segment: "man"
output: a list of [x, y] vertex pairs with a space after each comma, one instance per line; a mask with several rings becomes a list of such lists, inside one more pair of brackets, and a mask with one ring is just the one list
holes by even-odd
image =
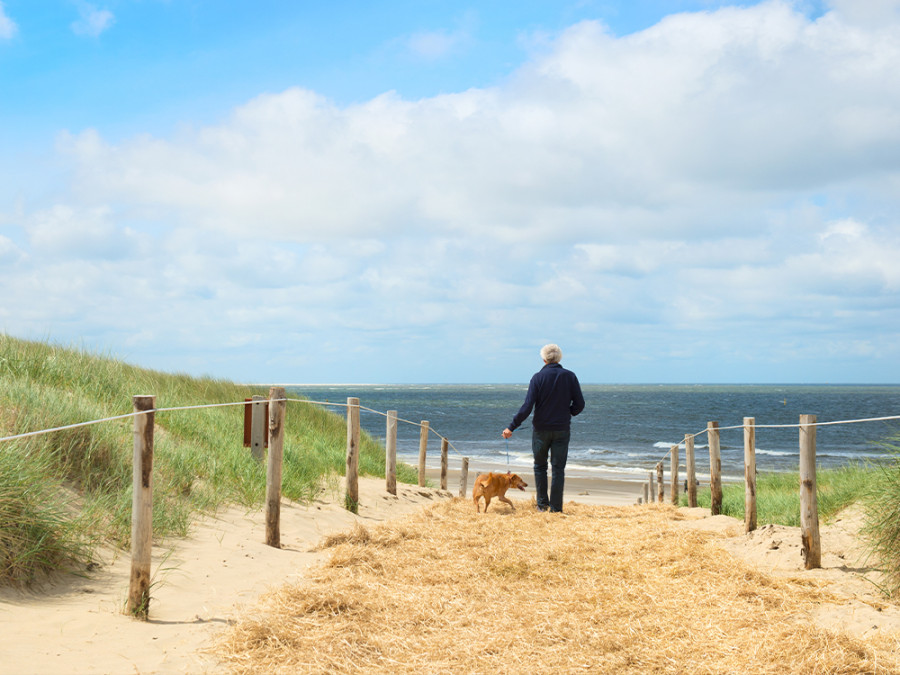
[[[543, 511], [562, 512], [565, 467], [567, 460], [571, 418], [581, 412], [586, 406], [576, 374], [560, 366], [562, 356], [560, 348], [555, 344], [548, 344], [541, 349], [541, 357], [545, 365], [532, 378], [523, 404], [511, 423], [502, 433], [503, 438], [509, 439], [513, 432], [534, 410], [532, 444], [537, 508]], [[548, 454], [552, 470], [552, 480], [549, 497], [547, 491], [547, 472]]]

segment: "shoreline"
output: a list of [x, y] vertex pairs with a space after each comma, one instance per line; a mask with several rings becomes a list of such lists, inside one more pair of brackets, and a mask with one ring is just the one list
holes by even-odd
[[[564, 490], [564, 503], [571, 502], [594, 505], [632, 505], [643, 495], [643, 482], [618, 480], [602, 477], [585, 476], [567, 472]], [[477, 468], [470, 465], [464, 497], [470, 498], [475, 478], [480, 474], [489, 472], [506, 473], [508, 469], [506, 464], [479, 461]], [[531, 470], [523, 471], [521, 467], [510, 467], [513, 473], [517, 473], [529, 485], [524, 492], [516, 490], [507, 495], [518, 500], [530, 500], [535, 496], [533, 474]], [[459, 496], [460, 489], [461, 467], [450, 464], [447, 474], [447, 489], [453, 496]], [[440, 467], [426, 466], [426, 476], [435, 487], [440, 487]]]

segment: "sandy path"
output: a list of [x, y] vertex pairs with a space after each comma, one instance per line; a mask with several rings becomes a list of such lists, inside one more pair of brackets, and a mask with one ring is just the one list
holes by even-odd
[[[341, 505], [344, 494], [336, 488], [309, 506], [282, 505], [282, 550], [265, 546], [264, 512], [232, 509], [196, 523], [189, 538], [154, 549], [154, 579], [149, 622], [135, 621], [122, 613], [128, 586], [130, 559], [126, 553], [110, 559], [88, 579], [70, 576], [36, 592], [0, 591], [0, 674], [75, 673], [187, 673], [220, 672], [214, 661], [203, 652], [211, 637], [264, 591], [303, 576], [308, 567], [319, 563], [322, 554], [312, 551], [325, 535], [348, 529], [358, 522], [366, 524], [397, 517], [453, 495], [434, 489], [400, 485], [396, 498], [386, 493], [383, 480], [360, 479], [360, 515], [349, 514]], [[875, 634], [900, 634], [900, 608], [878, 596], [875, 586], [860, 575], [871, 575], [855, 537], [861, 516], [853, 511], [831, 525], [822, 525], [823, 570], [803, 571], [798, 529], [769, 525], [747, 536], [740, 521], [722, 516], [711, 518], [701, 509], [683, 509], [684, 526], [711, 529], [721, 533], [723, 553], [738, 556], [773, 574], [799, 575], [817, 580], [835, 592], [835, 602], [823, 605], [814, 619], [829, 628], [865, 637]], [[566, 482], [566, 499], [593, 504], [634, 504], [641, 485], [574, 478]], [[511, 496], [525, 507], [533, 494], [530, 490]], [[459, 490], [458, 473], [447, 483], [454, 496]]]
[[333, 491], [309, 506], [282, 505], [282, 550], [264, 545], [265, 513], [231, 509], [194, 525], [190, 538], [174, 542], [175, 548], [155, 547], [149, 623], [136, 621], [122, 614], [129, 583], [130, 558], [126, 553], [109, 559], [87, 579], [70, 576], [36, 592], [0, 591], [0, 655], [0, 673], [11, 675], [77, 673], [199, 673], [214, 667], [200, 651], [213, 633], [228, 622], [242, 604], [249, 603], [270, 587], [303, 575], [305, 569], [318, 561], [320, 554], [310, 551], [325, 535], [346, 529], [357, 522], [369, 523], [400, 516], [450, 494], [431, 489], [400, 485], [397, 498], [386, 493], [383, 480], [360, 479], [361, 508], [357, 517], [339, 506], [344, 496]]

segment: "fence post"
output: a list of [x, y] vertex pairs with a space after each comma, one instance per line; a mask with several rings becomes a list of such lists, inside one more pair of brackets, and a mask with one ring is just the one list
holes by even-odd
[[269, 393], [269, 420], [268, 427], [269, 445], [267, 467], [266, 513], [266, 544], [276, 548], [280, 548], [280, 509], [282, 482], [283, 462], [284, 422], [286, 408], [285, 391], [284, 387], [271, 387]]
[[648, 472], [649, 480], [648, 484], [649, 488], [649, 498], [651, 502], [655, 501], [656, 499], [654, 480], [654, 476], [653, 472]]
[[710, 458], [710, 480], [711, 502], [711, 515], [721, 515], [722, 503], [721, 460], [720, 448], [719, 425], [718, 421], [709, 421], [707, 425], [707, 435]]
[[671, 502], [674, 506], [678, 504], [679, 491], [678, 480], [679, 454], [679, 448], [678, 444], [671, 445], [671, 467], [670, 471], [671, 487]]
[[807, 570], [821, 567], [821, 548], [817, 500], [816, 469], [816, 415], [800, 415], [800, 458], [799, 462], [800, 482], [800, 489], [802, 553]]
[[393, 495], [397, 495], [396, 478], [396, 454], [397, 432], [397, 410], [389, 410], [387, 413], [387, 422], [385, 448], [386, 452], [386, 488], [389, 493]]
[[649, 504], [650, 502], [650, 488], [648, 483], [643, 484], [643, 502]]
[[420, 431], [419, 455], [418, 474], [418, 487], [424, 487], [426, 483], [426, 458], [430, 423], [427, 421], [422, 421]]
[[467, 479], [469, 459], [468, 457], [463, 457], [461, 470], [459, 492], [459, 497], [461, 498], [465, 497], [467, 490]]
[[663, 467], [663, 463], [661, 460], [656, 466], [657, 477], [658, 497], [658, 503], [664, 503], [664, 494], [665, 486], [664, 488]]
[[744, 434], [745, 478], [745, 532], [754, 531], [757, 527], [756, 479], [755, 438], [755, 417], [745, 417], [743, 426]]
[[448, 453], [449, 443], [448, 439], [442, 437], [441, 446], [441, 459], [440, 482], [440, 489], [446, 491], [447, 487], [448, 459]]
[[266, 403], [265, 405], [266, 397], [258, 395], [253, 395], [251, 405], [251, 437], [250, 441], [251, 455], [257, 460], [261, 462], [265, 454], [264, 450], [267, 422], [265, 417]]
[[345, 508], [353, 513], [358, 513], [359, 499], [358, 473], [360, 435], [360, 413], [359, 398], [353, 397], [347, 397], [347, 432], [345, 482]]
[[132, 556], [129, 591], [126, 610], [135, 617], [147, 620], [149, 615], [152, 541], [152, 476], [155, 396], [150, 395], [133, 396], [133, 407], [136, 414], [133, 419], [133, 492], [132, 515]]
[[697, 507], [697, 487], [695, 461], [694, 442], [694, 436], [686, 433], [684, 440], [686, 451], [686, 462], [688, 507]]

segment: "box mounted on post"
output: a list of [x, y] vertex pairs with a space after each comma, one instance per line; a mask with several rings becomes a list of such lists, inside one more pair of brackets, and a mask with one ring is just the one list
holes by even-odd
[[264, 448], [268, 448], [268, 441], [267, 424], [269, 412], [268, 399], [262, 396], [255, 396], [245, 399], [246, 403], [244, 410], [244, 447], [251, 447], [251, 454], [258, 459], [262, 459]]

